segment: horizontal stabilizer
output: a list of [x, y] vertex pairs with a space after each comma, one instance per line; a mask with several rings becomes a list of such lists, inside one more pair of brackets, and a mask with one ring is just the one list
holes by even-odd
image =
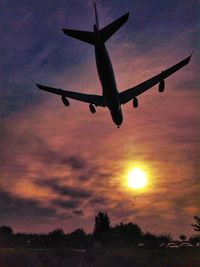
[[122, 16], [113, 22], [106, 26], [102, 29], [100, 31], [102, 40], [104, 41], [102, 42], [106, 42], [120, 27], [128, 20], [129, 14], [130, 13], [126, 13], [126, 14]]
[[93, 32], [85, 31], [74, 30], [68, 29], [62, 29], [65, 34], [76, 39], [78, 39], [84, 42], [86, 42], [90, 44], [94, 45], [94, 34]]

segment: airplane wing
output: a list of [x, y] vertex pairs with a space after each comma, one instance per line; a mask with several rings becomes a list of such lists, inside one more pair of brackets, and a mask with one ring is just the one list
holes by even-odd
[[120, 93], [120, 100], [121, 104], [125, 104], [134, 98], [141, 94], [155, 85], [159, 83], [169, 76], [171, 75], [180, 69], [187, 64], [188, 64], [192, 55], [191, 53], [191, 55], [178, 63], [167, 69], [163, 71], [159, 74], [145, 81], [140, 84], [126, 90]]
[[58, 89], [51, 87], [43, 86], [45, 85], [36, 84], [39, 89], [52, 93], [62, 96], [74, 99], [80, 101], [85, 102], [91, 104], [95, 104], [93, 105], [105, 107], [105, 104], [103, 96], [94, 95], [81, 93], [69, 91], [61, 90], [63, 89]]

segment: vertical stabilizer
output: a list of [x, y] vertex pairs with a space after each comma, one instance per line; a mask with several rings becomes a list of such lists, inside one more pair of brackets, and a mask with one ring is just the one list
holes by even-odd
[[97, 12], [96, 3], [94, 2], [95, 15], [95, 19], [96, 23], [94, 26], [94, 32], [87, 31], [83, 31], [70, 29], [63, 29], [63, 32], [67, 35], [76, 39], [78, 39], [84, 42], [86, 42], [90, 44], [95, 45], [95, 32], [99, 32], [97, 33], [101, 35], [101, 39], [104, 43], [128, 20], [129, 14], [130, 13], [127, 13], [111, 23], [100, 30], [99, 27], [98, 15]]
[[94, 1], [95, 16], [96, 26], [99, 31], [99, 24], [97, 11], [96, 4]]

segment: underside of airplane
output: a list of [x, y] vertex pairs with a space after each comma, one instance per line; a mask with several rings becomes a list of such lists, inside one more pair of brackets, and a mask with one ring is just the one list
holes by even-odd
[[63, 29], [63, 32], [67, 35], [71, 37], [88, 43], [95, 47], [95, 54], [97, 70], [102, 87], [102, 95], [87, 94], [65, 90], [55, 88], [38, 84], [36, 84], [39, 89], [59, 95], [64, 105], [69, 107], [70, 103], [68, 98], [84, 102], [89, 104], [89, 108], [92, 114], [96, 112], [96, 107], [107, 107], [110, 111], [113, 122], [119, 127], [122, 123], [123, 119], [121, 106], [131, 101], [132, 101], [134, 109], [138, 107], [138, 96], [154, 86], [158, 83], [158, 91], [163, 92], [165, 88], [165, 79], [189, 63], [192, 54], [179, 62], [145, 81], [137, 85], [127, 89], [122, 92], [118, 92], [113, 69], [108, 53], [106, 49], [105, 43], [128, 19], [130, 13], [127, 13], [108, 25], [101, 29], [100, 30], [96, 6], [94, 3], [95, 11], [95, 15], [96, 23], [93, 28], [93, 31], [83, 31], [67, 29]]

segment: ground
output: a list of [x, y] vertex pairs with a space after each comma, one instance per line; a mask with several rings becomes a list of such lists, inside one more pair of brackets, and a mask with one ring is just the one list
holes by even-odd
[[146, 267], [193, 267], [200, 266], [200, 248], [182, 249], [144, 249], [138, 248], [108, 249], [94, 250], [96, 249], [86, 250], [78, 250], [56, 249], [46, 250], [34, 249], [26, 249], [22, 248], [20, 249], [0, 249], [0, 267], [58, 267], [96, 267]]

